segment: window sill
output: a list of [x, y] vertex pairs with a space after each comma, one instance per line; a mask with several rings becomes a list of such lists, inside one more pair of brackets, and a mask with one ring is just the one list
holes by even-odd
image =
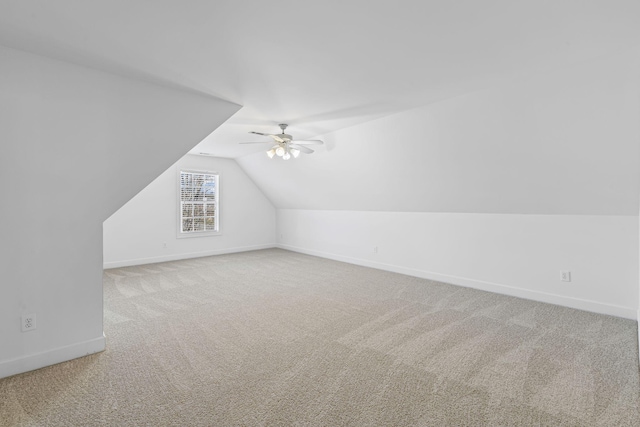
[[184, 233], [178, 232], [176, 237], [180, 239], [185, 238], [191, 238], [206, 237], [219, 236], [223, 234], [219, 231], [215, 232], [202, 232]]

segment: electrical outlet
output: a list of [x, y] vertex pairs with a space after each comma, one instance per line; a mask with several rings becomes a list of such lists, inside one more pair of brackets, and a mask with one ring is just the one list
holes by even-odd
[[376, 245], [373, 249], [373, 253], [376, 254], [378, 253], [378, 248]]
[[22, 316], [22, 321], [21, 328], [22, 332], [25, 332], [30, 331], [36, 329], [36, 314], [28, 314]]
[[167, 244], [165, 241], [163, 244], [163, 248], [167, 248]]
[[566, 282], [571, 282], [571, 272], [569, 271], [561, 271], [561, 281]]

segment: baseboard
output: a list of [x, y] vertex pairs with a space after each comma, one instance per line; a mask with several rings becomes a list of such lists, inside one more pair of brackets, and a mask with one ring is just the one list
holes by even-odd
[[10, 376], [30, 371], [74, 359], [84, 356], [103, 351], [106, 347], [106, 339], [104, 335], [97, 338], [43, 352], [29, 355], [19, 358], [0, 362], [0, 378], [4, 378]]
[[277, 244], [278, 248], [348, 263], [422, 278], [506, 295], [542, 302], [598, 313], [635, 320], [640, 319], [640, 312], [632, 308], [600, 303], [600, 302], [569, 297], [542, 292], [512, 287], [507, 285], [439, 273], [372, 261], [324, 252], [283, 244]]
[[184, 259], [197, 258], [216, 255], [220, 255], [257, 250], [274, 248], [277, 244], [268, 244], [249, 246], [212, 250], [196, 252], [174, 254], [155, 257], [142, 258], [107, 262], [103, 262], [103, 268], [106, 269], [132, 266], [164, 262], [175, 261]]

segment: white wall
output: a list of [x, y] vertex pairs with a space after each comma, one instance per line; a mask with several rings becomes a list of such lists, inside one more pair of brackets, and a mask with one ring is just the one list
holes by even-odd
[[[238, 106], [219, 100], [128, 79], [10, 49], [0, 47], [0, 189], [3, 200], [0, 207], [0, 378], [102, 350], [105, 345], [102, 327], [102, 223], [116, 210], [237, 110]], [[32, 313], [37, 315], [37, 330], [21, 333], [21, 315]]]
[[[638, 216], [524, 215], [448, 213], [421, 213], [288, 210], [278, 210], [278, 230], [279, 246], [287, 249], [440, 281], [465, 286], [629, 318], [635, 318], [638, 298]], [[571, 270], [572, 281], [567, 283], [560, 280], [560, 270]]]
[[[276, 243], [275, 234], [275, 209], [271, 203], [240, 168], [234, 160], [192, 155], [186, 155], [168, 169], [104, 222], [104, 268], [133, 265], [273, 247]], [[177, 218], [178, 212], [177, 175], [179, 169], [190, 169], [216, 172], [220, 173], [220, 235], [203, 237], [177, 238]]]
[[[595, 59], [541, 74], [519, 78], [492, 89], [476, 92], [373, 121], [322, 136], [326, 143], [317, 153], [287, 162], [270, 161], [260, 152], [237, 160], [276, 205], [279, 243], [284, 248], [548, 302], [633, 318], [638, 314], [638, 216], [640, 172], [640, 68], [637, 50]], [[567, 284], [560, 281], [560, 270], [571, 270], [574, 280]], [[379, 253], [374, 256], [372, 247], [379, 246]]]

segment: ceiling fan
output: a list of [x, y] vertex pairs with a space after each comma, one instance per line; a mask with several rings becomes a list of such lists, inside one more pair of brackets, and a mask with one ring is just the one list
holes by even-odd
[[267, 143], [271, 144], [276, 143], [266, 152], [270, 159], [276, 156], [280, 157], [284, 160], [288, 160], [292, 156], [296, 159], [302, 151], [302, 153], [310, 154], [315, 151], [310, 148], [306, 145], [322, 145], [324, 141], [318, 140], [294, 140], [292, 135], [286, 134], [285, 131], [288, 126], [287, 124], [278, 124], [283, 133], [277, 134], [270, 134], [258, 132], [250, 132], [248, 133], [271, 137], [274, 141], [248, 142], [242, 142], [239, 144], [263, 144]]

